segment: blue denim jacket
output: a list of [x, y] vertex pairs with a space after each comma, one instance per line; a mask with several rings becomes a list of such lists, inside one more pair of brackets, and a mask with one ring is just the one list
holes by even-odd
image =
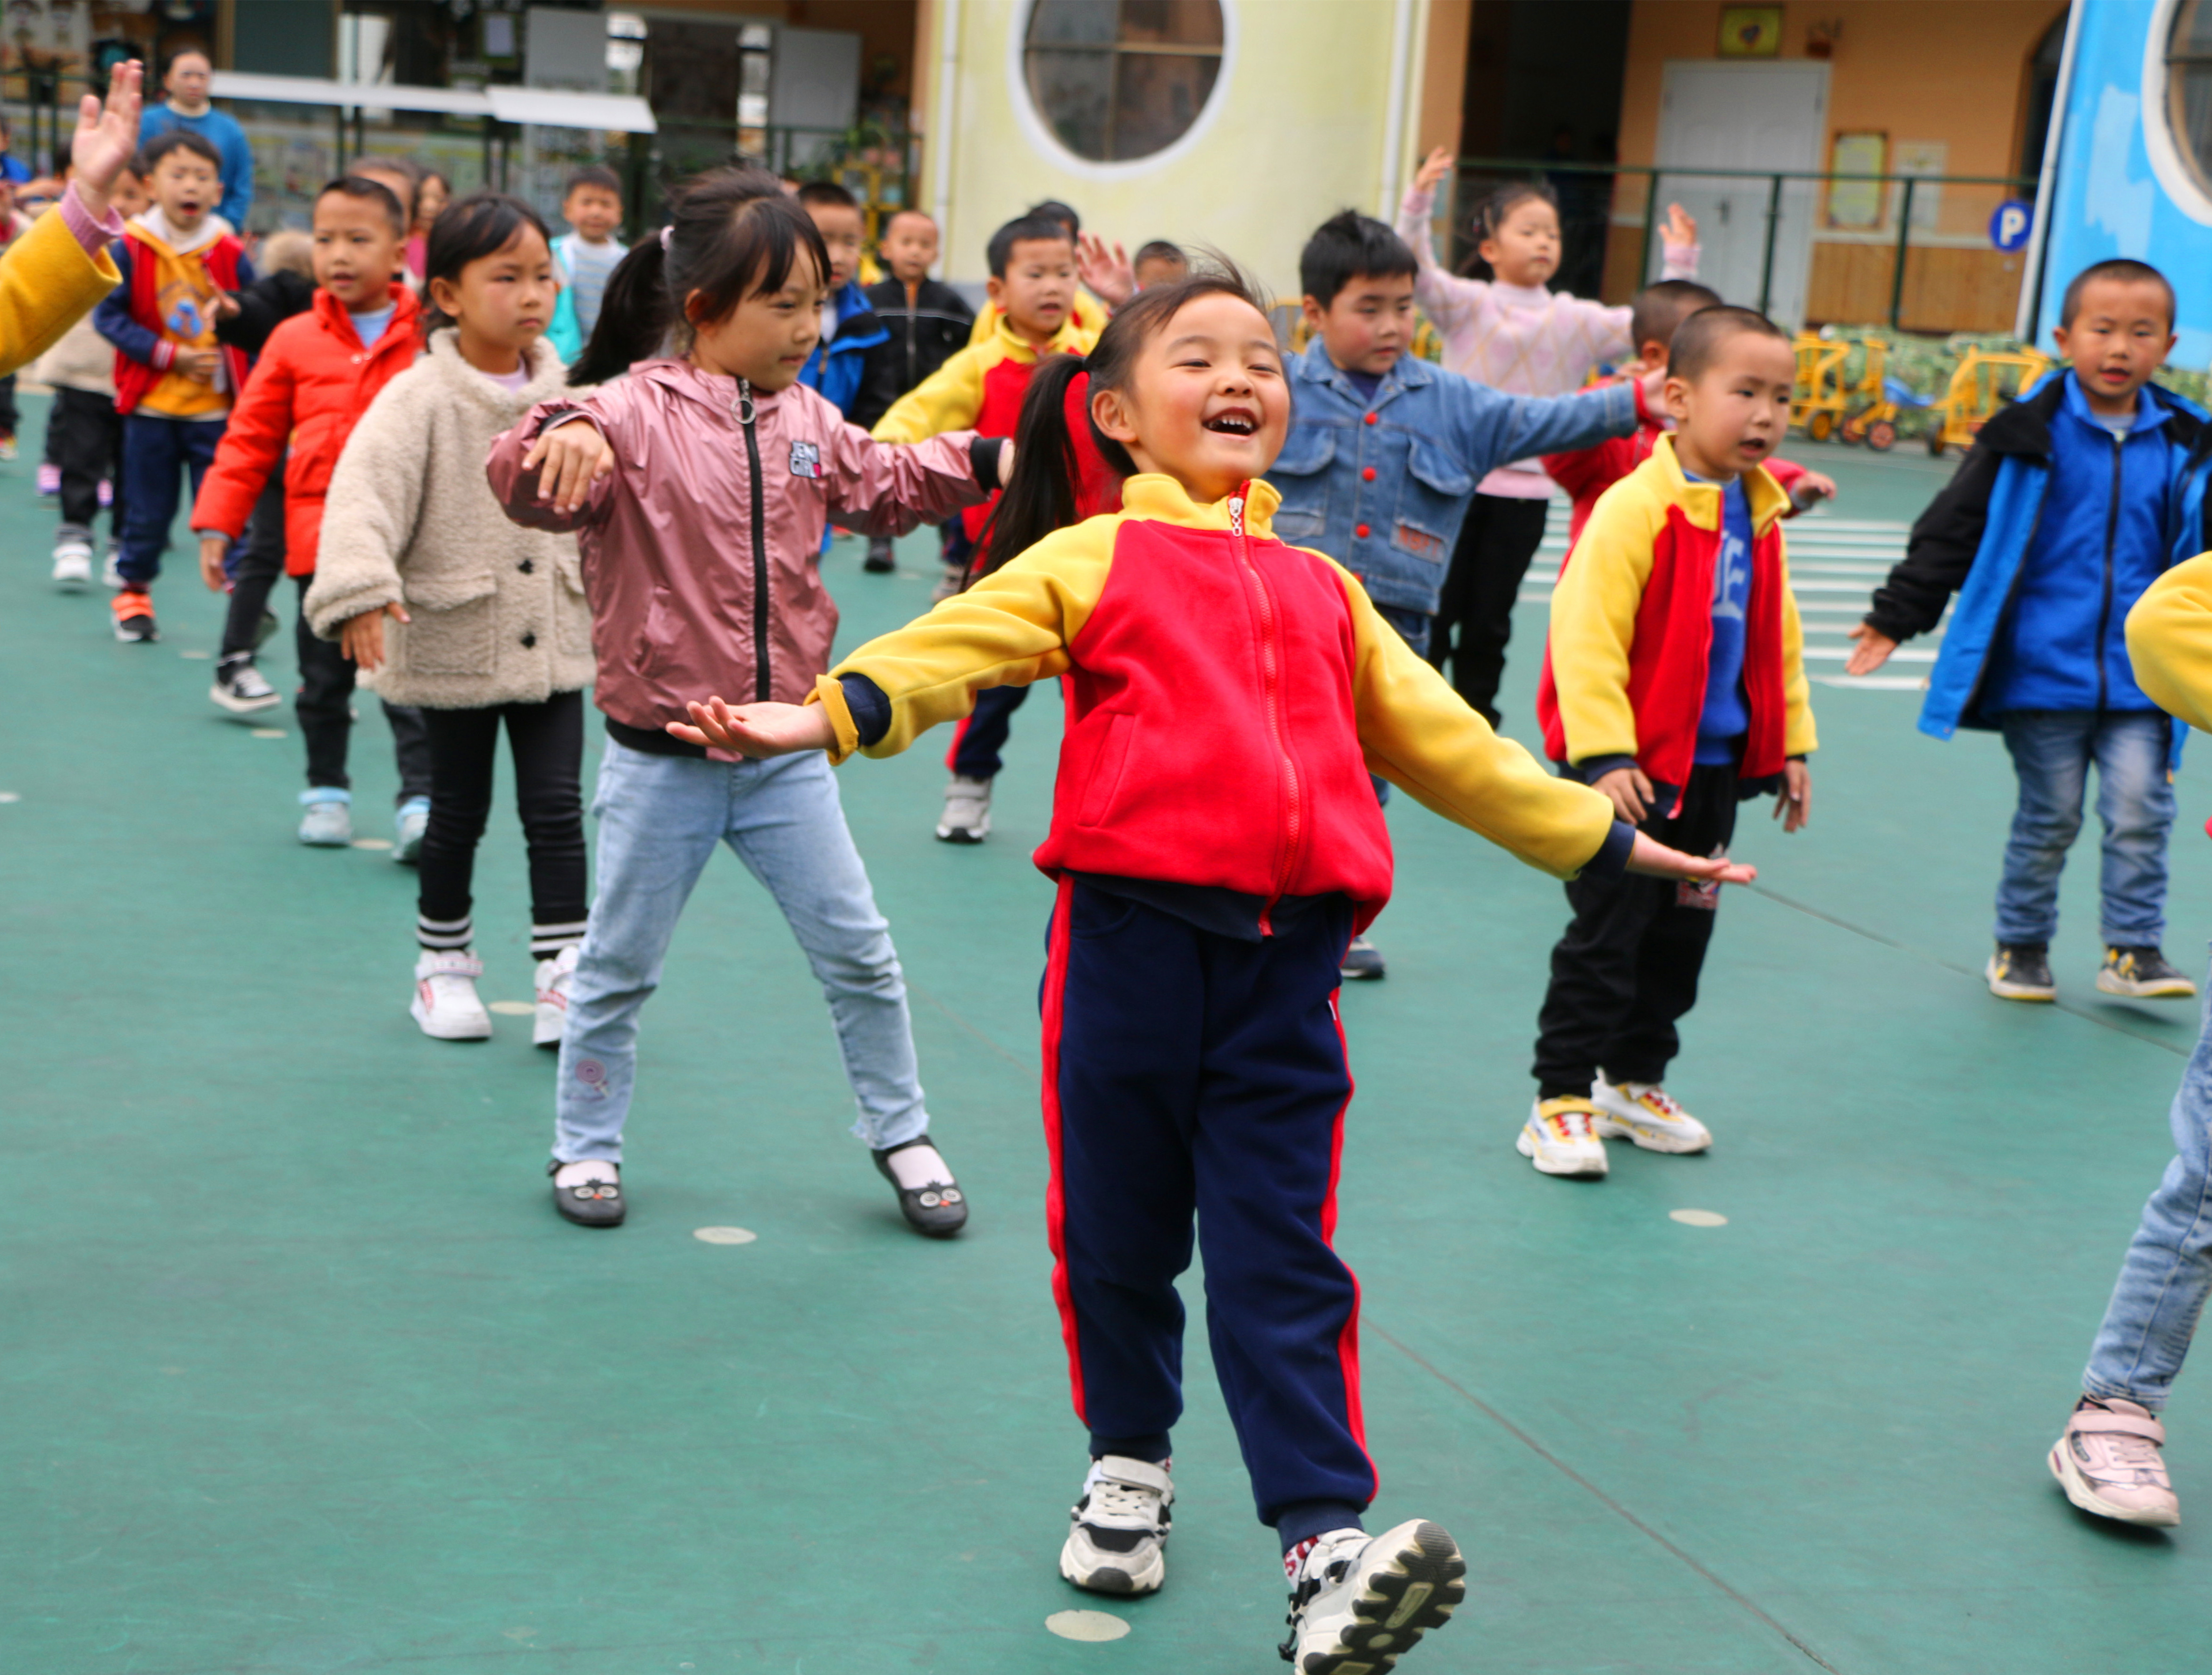
[[1437, 608], [1446, 570], [1477, 484], [1492, 468], [1540, 454], [1577, 449], [1632, 432], [1637, 423], [1633, 389], [1623, 383], [1557, 399], [1510, 396], [1409, 356], [1395, 363], [1369, 403], [1330, 360], [1318, 337], [1288, 367], [1293, 399], [1291, 430], [1267, 478], [1283, 496], [1273, 525], [1279, 539], [1325, 552], [1358, 576], [1376, 605], [1433, 615]]

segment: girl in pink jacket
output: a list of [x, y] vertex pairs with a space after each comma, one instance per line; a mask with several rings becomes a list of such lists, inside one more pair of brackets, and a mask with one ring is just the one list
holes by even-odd
[[542, 403], [495, 444], [487, 466], [495, 496], [516, 522], [578, 533], [598, 668], [595, 697], [609, 735], [593, 803], [600, 819], [597, 892], [568, 1001], [558, 1080], [552, 1177], [556, 1207], [572, 1222], [608, 1227], [624, 1219], [619, 1168], [640, 1010], [655, 986], [681, 909], [717, 844], [726, 842], [775, 898], [825, 990], [858, 1110], [856, 1126], [915, 1229], [935, 1237], [957, 1233], [968, 1215], [964, 1197], [929, 1136], [900, 965], [845, 821], [832, 772], [818, 753], [764, 762], [679, 743], [663, 729], [702, 690], [799, 703], [826, 669], [838, 614], [817, 568], [825, 519], [872, 535], [945, 520], [996, 487], [1000, 442], [950, 433], [911, 448], [877, 443], [797, 379], [817, 341], [830, 264], [813, 222], [764, 171], [726, 168], [692, 180], [677, 202], [672, 227], [637, 246], [611, 275], [597, 329], [569, 380], [596, 393]]

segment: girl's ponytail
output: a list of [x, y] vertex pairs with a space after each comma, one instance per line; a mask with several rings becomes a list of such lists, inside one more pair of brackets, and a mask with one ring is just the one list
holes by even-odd
[[599, 314], [587, 344], [568, 371], [568, 383], [575, 387], [606, 382], [626, 372], [634, 362], [659, 354], [673, 323], [673, 308], [665, 280], [666, 251], [660, 237], [653, 233], [633, 247], [616, 267], [607, 282]]
[[1070, 387], [1085, 368], [1082, 358], [1058, 353], [1041, 361], [1031, 375], [1014, 435], [1015, 458], [1012, 473], [978, 538], [971, 573], [988, 573], [1054, 532], [1077, 521], [1078, 490], [1081, 472], [1076, 453], [1076, 438], [1066, 417]]

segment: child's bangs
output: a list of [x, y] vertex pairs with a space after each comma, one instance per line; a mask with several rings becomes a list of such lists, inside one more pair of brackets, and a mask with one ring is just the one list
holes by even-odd
[[817, 283], [825, 283], [831, 267], [827, 249], [812, 219], [793, 199], [779, 192], [775, 197], [750, 199], [731, 214], [699, 267], [715, 277], [715, 283], [699, 285], [700, 297], [690, 311], [694, 325], [714, 324], [725, 319], [745, 299], [775, 295], [785, 289], [805, 260], [811, 260]]

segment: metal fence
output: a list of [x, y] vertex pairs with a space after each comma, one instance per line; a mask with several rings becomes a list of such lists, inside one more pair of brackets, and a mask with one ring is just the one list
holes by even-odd
[[1465, 271], [1477, 254], [1480, 205], [1501, 185], [1534, 179], [1547, 183], [1559, 200], [1564, 245], [1554, 289], [1620, 303], [1662, 272], [1661, 231], [1668, 203], [1679, 202], [1699, 221], [1700, 277], [1729, 301], [1755, 306], [1791, 326], [1885, 323], [1894, 330], [1929, 334], [2010, 332], [2027, 266], [2025, 249], [2001, 249], [1990, 237], [1999, 206], [2034, 198], [2034, 178], [1914, 173], [1857, 174], [1569, 162], [1475, 157], [1461, 159], [1450, 186], [1451, 263]]

